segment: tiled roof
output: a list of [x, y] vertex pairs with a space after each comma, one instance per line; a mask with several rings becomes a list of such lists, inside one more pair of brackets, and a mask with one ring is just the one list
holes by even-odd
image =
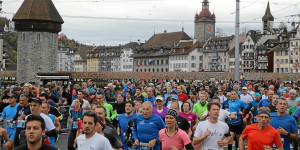
[[17, 20], [32, 20], [47, 21], [51, 21], [55, 22], [62, 23], [64, 22], [62, 18], [55, 7], [51, 0], [24, 0], [24, 1], [21, 6], [18, 10], [16, 14], [14, 16], [12, 20], [14, 21]]
[[[230, 43], [229, 44], [229, 53], [233, 53], [235, 50], [236, 38], [233, 38], [232, 42]], [[247, 37], [245, 33], [243, 33], [239, 35], [239, 43], [241, 46], [242, 42], [244, 42], [245, 41]]]
[[[183, 44], [181, 45], [185, 45], [187, 46], [185, 47], [180, 47], [182, 48], [177, 47], [170, 51], [169, 55], [187, 55], [193, 51], [198, 48], [203, 48], [203, 43], [202, 43], [198, 41], [196, 41], [193, 45], [193, 42], [182, 42]], [[189, 46], [186, 45], [190, 44]], [[188, 47], [190, 48], [187, 48]]]
[[143, 47], [148, 48], [157, 46], [160, 47], [162, 46], [178, 44], [180, 40], [191, 40], [191, 37], [186, 34], [185, 32], [181, 31], [180, 32], [162, 33], [153, 35], [143, 46]]

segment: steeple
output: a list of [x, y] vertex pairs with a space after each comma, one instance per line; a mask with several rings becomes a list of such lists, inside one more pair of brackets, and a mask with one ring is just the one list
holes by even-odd
[[274, 18], [272, 14], [271, 13], [269, 2], [268, 2], [266, 10], [264, 16], [262, 17], [263, 25], [263, 33], [266, 34], [272, 34], [273, 32], [273, 24]]
[[274, 21], [274, 18], [272, 14], [271, 13], [269, 2], [269, 0], [267, 6], [265, 13], [266, 14], [262, 17], [262, 21]]
[[209, 10], [209, 4], [208, 0], [203, 0], [202, 5], [202, 10], [206, 9]]

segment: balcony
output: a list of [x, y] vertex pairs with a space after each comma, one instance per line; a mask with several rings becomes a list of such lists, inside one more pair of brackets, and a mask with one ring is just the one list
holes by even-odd
[[254, 60], [254, 56], [243, 56], [243, 58], [242, 56], [243, 60]]

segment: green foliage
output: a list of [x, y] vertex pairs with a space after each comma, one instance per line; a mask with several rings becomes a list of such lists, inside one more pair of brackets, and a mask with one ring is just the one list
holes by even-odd
[[73, 39], [68, 39], [68, 37], [64, 34], [62, 34], [62, 39], [58, 42], [61, 42], [61, 44], [68, 46], [71, 48], [74, 48], [79, 46], [80, 44]]

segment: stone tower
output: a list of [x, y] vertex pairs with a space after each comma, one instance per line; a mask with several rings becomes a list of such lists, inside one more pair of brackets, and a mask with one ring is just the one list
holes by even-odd
[[61, 26], [64, 22], [51, 0], [24, 0], [24, 1], [12, 20], [15, 21], [15, 28], [18, 33], [17, 62], [17, 82], [19, 83], [33, 81], [37, 82], [39, 80], [36, 77], [38, 72], [51, 73], [56, 72], [57, 63], [58, 43], [58, 34], [61, 30]]
[[198, 15], [196, 12], [195, 19], [195, 24], [194, 39], [196, 39], [200, 41], [200, 42], [204, 42], [208, 40], [210, 37], [214, 37], [215, 35], [215, 16], [214, 12], [212, 15], [211, 12], [209, 10], [209, 4], [208, 0], [203, 0], [202, 5], [202, 10]]
[[263, 25], [263, 33], [265, 34], [269, 34], [273, 32], [272, 29], [273, 31], [273, 24], [274, 18], [271, 13], [269, 2], [268, 1], [267, 7], [265, 13], [266, 14], [262, 17]]

